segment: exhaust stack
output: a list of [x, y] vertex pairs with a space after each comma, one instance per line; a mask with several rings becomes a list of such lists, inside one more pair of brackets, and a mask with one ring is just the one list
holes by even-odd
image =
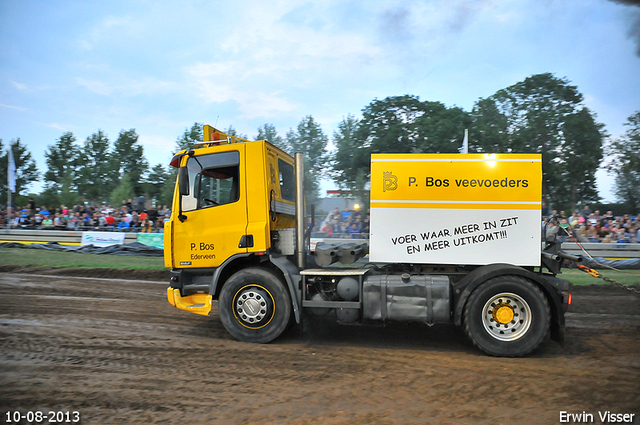
[[306, 267], [306, 248], [305, 239], [306, 223], [304, 209], [304, 186], [303, 182], [304, 176], [304, 154], [296, 151], [295, 156], [295, 194], [296, 240], [296, 255], [298, 268], [301, 270]]

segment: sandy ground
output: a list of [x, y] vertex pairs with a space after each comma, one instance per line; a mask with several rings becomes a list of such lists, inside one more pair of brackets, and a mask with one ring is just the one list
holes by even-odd
[[[42, 269], [42, 274], [0, 273], [0, 423], [7, 423], [7, 413], [78, 411], [83, 424], [423, 424], [560, 424], [560, 412], [591, 413], [599, 424], [598, 412], [635, 413], [634, 423], [640, 423], [640, 296], [612, 287], [574, 289], [574, 303], [567, 317], [566, 345], [548, 341], [531, 356], [517, 360], [487, 357], [469, 343], [460, 329], [445, 325], [430, 327], [416, 324], [369, 327], [313, 323], [303, 334], [298, 326], [270, 345], [239, 343], [224, 331], [215, 307], [208, 318], [177, 310], [166, 302], [165, 281], [125, 280], [55, 276]], [[100, 278], [117, 278], [117, 272], [101, 272]], [[152, 273], [138, 279], [157, 277]]]

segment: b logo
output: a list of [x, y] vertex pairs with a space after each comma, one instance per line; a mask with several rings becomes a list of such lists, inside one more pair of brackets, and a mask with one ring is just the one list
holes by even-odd
[[390, 172], [383, 172], [383, 192], [389, 191], [396, 190], [398, 186], [397, 181], [397, 176], [394, 175]]

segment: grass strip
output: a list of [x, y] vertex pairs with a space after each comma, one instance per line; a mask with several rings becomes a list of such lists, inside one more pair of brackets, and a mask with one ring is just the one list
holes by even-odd
[[101, 268], [124, 269], [132, 269], [165, 270], [163, 257], [128, 256], [130, 255], [103, 255], [53, 251], [29, 249], [9, 248], [0, 248], [0, 266], [11, 265], [25, 266], [29, 265], [58, 267], [81, 268]]
[[[157, 257], [88, 254], [13, 248], [0, 248], [0, 265], [28, 265], [58, 267], [83, 268], [141, 269], [154, 270], [165, 270], [163, 258]], [[579, 270], [563, 269], [563, 273], [558, 276], [568, 280], [574, 285], [591, 285], [595, 284], [608, 285], [609, 283]], [[626, 271], [599, 270], [601, 274], [625, 285], [640, 285], [640, 270]]]
[[[557, 276], [569, 280], [572, 285], [591, 285], [595, 284], [606, 285], [610, 284], [603, 279], [594, 277], [582, 271], [574, 269], [563, 269], [561, 274]], [[624, 285], [640, 285], [640, 270], [633, 270], [619, 271], [603, 269], [598, 269], [598, 273]]]

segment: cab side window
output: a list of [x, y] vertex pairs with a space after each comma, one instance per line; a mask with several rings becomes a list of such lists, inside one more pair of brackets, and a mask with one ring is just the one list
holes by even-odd
[[279, 178], [280, 192], [282, 199], [289, 201], [295, 202], [295, 185], [294, 170], [293, 165], [286, 162], [281, 159], [278, 159]]
[[230, 152], [218, 153], [189, 158], [187, 165], [189, 173], [190, 194], [182, 197], [182, 211], [190, 211], [232, 203], [239, 200], [239, 151]]

